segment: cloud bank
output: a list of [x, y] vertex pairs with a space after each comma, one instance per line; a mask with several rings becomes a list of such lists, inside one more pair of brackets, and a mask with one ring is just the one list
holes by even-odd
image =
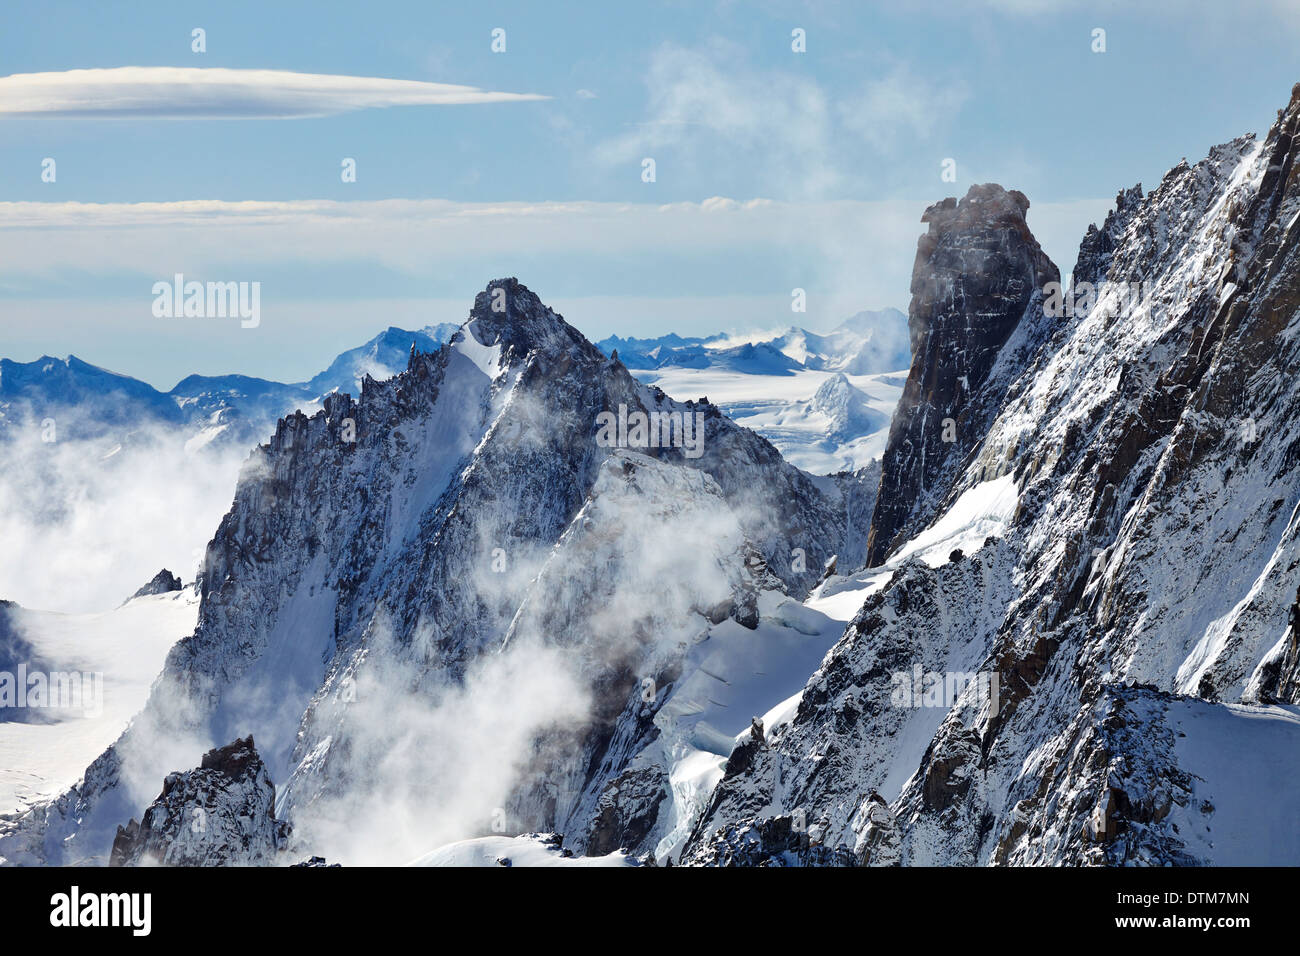
[[[415, 275], [425, 275], [439, 261], [474, 255], [504, 257], [548, 250], [560, 256], [605, 253], [654, 257], [668, 251], [733, 255], [739, 250], [763, 248], [814, 250], [821, 256], [846, 256], [863, 276], [894, 266], [893, 288], [905, 298], [918, 237], [925, 231], [919, 217], [930, 201], [909, 200], [792, 202], [714, 197], [703, 201], [660, 204], [613, 202], [461, 202], [433, 199], [356, 201], [308, 200], [279, 202], [202, 200], [160, 203], [0, 203], [0, 275], [38, 277], [94, 262], [96, 273], [121, 271], [163, 275], [179, 269], [192, 273], [240, 262], [308, 262], [369, 261]], [[1105, 216], [1111, 199], [1034, 203], [1028, 216], [1036, 235], [1064, 233], [1054, 254], [1069, 266], [1088, 223]], [[946, 191], [960, 196], [966, 189], [952, 186]]]
[[[73, 352], [99, 365], [137, 375], [164, 389], [191, 372], [256, 374], [282, 381], [309, 378], [340, 352], [389, 324], [407, 327], [464, 319], [467, 302], [489, 277], [516, 274], [588, 335], [710, 334], [797, 325], [827, 330], [861, 308], [906, 307], [924, 200], [786, 202], [713, 198], [704, 201], [661, 204], [610, 202], [458, 202], [443, 200], [240, 202], [204, 201], [130, 204], [0, 203], [0, 287], [7, 299], [6, 356], [24, 360]], [[263, 322], [253, 332], [223, 321], [159, 320], [151, 314], [151, 284], [179, 272], [196, 279], [261, 281]], [[1071, 268], [1087, 224], [1103, 220], [1112, 199], [1033, 203], [1029, 225], [1062, 270]], [[807, 289], [808, 313], [791, 313], [791, 289]]]
[[142, 119], [278, 119], [320, 117], [364, 109], [400, 106], [460, 105], [548, 99], [540, 94], [487, 91], [468, 86], [384, 78], [302, 73], [278, 70], [128, 66], [108, 69], [85, 69], [0, 76], [0, 116]]

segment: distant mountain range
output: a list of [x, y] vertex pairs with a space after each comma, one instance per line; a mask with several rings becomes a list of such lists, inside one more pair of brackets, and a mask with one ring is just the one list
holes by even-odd
[[100, 368], [71, 355], [65, 359], [44, 356], [27, 364], [0, 358], [0, 441], [14, 437], [14, 428], [40, 426], [50, 418], [60, 439], [115, 437], [123, 440], [157, 426], [180, 426], [192, 432], [189, 442], [198, 447], [212, 442], [252, 444], [269, 436], [279, 418], [296, 410], [313, 411], [319, 408], [323, 397], [335, 391], [357, 395], [364, 377], [386, 380], [406, 368], [410, 351], [434, 352], [456, 331], [456, 324], [443, 323], [412, 331], [391, 327], [362, 345], [342, 353], [323, 371], [306, 382], [284, 383], [243, 375], [187, 376], [168, 392], [161, 392], [143, 381]]
[[911, 353], [906, 314], [896, 309], [858, 312], [829, 333], [817, 333], [794, 327], [766, 338], [754, 336], [748, 341], [720, 334], [697, 338], [670, 334], [656, 338], [622, 338], [614, 335], [595, 344], [608, 356], [617, 351], [620, 360], [630, 370], [648, 370], [668, 368], [719, 368], [751, 374], [790, 375], [797, 370], [835, 371], [855, 375], [868, 375], [905, 370], [910, 366]]
[[[299, 410], [310, 415], [320, 408], [324, 397], [336, 391], [358, 396], [364, 377], [384, 381], [406, 369], [411, 351], [434, 352], [452, 337], [458, 325], [444, 322], [412, 331], [391, 327], [360, 346], [340, 354], [325, 370], [305, 382], [286, 383], [239, 374], [215, 376], [189, 375], [165, 393], [138, 379], [100, 368], [71, 355], [64, 359], [47, 356], [25, 363], [0, 358], [0, 441], [14, 438], [18, 428], [39, 429], [50, 419], [60, 440], [107, 439], [127, 443], [160, 429], [181, 429], [189, 451], [208, 447], [249, 446], [266, 440], [281, 417]], [[907, 369], [910, 359], [906, 316], [896, 309], [858, 313], [827, 334], [792, 327], [765, 340], [744, 341], [722, 334], [691, 338], [672, 334], [650, 339], [610, 337], [595, 345], [608, 356], [616, 353], [627, 369], [643, 374], [657, 370], [721, 370], [757, 376], [789, 377], [810, 370], [862, 376]], [[822, 431], [817, 417], [812, 430]]]
[[819, 333], [800, 328], [743, 336], [717, 334], [693, 339], [671, 334], [652, 339], [611, 337], [595, 344], [608, 356], [616, 355], [637, 379], [679, 398], [706, 396], [735, 421], [770, 440], [789, 462], [815, 475], [858, 470], [879, 458], [885, 446], [891, 417], [912, 359], [906, 314], [893, 308], [857, 313], [829, 332]]

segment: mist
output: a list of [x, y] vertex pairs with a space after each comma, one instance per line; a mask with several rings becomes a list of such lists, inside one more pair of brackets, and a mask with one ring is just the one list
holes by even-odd
[[187, 451], [184, 431], [159, 425], [135, 431], [128, 437], [43, 440], [39, 427], [9, 428], [2, 447], [6, 458], [0, 481], [0, 597], [31, 608], [77, 613], [111, 609], [121, 604], [165, 566], [187, 583], [194, 580], [204, 547], [231, 504], [240, 465], [248, 450], [237, 446], [211, 446]]
[[371, 632], [372, 644], [356, 674], [347, 703], [340, 706], [341, 727], [318, 746], [329, 754], [308, 754], [293, 785], [309, 790], [315, 760], [328, 761], [332, 787], [296, 806], [290, 815], [296, 844], [303, 850], [349, 865], [391, 865], [405, 863], [450, 842], [486, 834], [515, 835], [519, 828], [503, 809], [539, 734], [584, 720], [589, 708], [588, 693], [561, 652], [534, 644], [514, 646], [474, 661], [460, 684], [447, 683], [439, 675], [417, 677], [410, 663], [392, 644], [392, 636], [383, 623]]

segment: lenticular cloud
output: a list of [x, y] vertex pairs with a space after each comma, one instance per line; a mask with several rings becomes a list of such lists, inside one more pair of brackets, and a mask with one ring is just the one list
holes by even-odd
[[545, 99], [542, 95], [487, 91], [468, 86], [386, 78], [301, 73], [289, 71], [214, 68], [128, 67], [20, 74], [0, 78], [0, 116], [50, 116], [100, 118], [242, 119], [316, 117], [370, 108], [398, 106], [458, 105]]

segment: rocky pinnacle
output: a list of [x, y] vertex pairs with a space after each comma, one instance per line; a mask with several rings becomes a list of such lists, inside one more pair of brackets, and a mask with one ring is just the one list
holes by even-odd
[[951, 197], [929, 207], [922, 216], [929, 230], [920, 237], [912, 276], [909, 327], [913, 360], [905, 388], [894, 417], [882, 465], [882, 475], [867, 544], [867, 566], [880, 565], [922, 511], [924, 495], [963, 460], [980, 436], [970, 420], [974, 396], [989, 376], [1000, 351], [1046, 283], [1059, 281], [1059, 270], [1044, 253], [1025, 222], [1029, 201], [1022, 193], [993, 184], [973, 185], [961, 201]]

